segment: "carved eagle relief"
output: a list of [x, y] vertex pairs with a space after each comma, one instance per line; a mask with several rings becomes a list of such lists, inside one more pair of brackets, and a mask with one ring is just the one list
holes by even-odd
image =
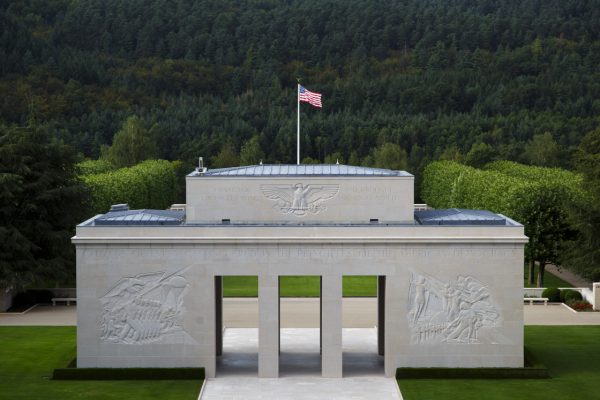
[[261, 185], [260, 189], [265, 197], [276, 202], [273, 208], [284, 214], [292, 214], [298, 216], [304, 216], [308, 214], [316, 214], [327, 209], [322, 203], [334, 197], [339, 192], [339, 185], [334, 184], [314, 185], [315, 184], [304, 185], [300, 183], [285, 185], [267, 184]]

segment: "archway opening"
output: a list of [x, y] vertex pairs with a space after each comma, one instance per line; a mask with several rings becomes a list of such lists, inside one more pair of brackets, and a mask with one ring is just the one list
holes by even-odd
[[215, 281], [215, 300], [216, 308], [215, 313], [217, 368], [217, 376], [258, 376], [258, 276], [216, 276]]
[[279, 368], [280, 376], [309, 375], [321, 376], [321, 280], [321, 276], [281, 276], [279, 279], [280, 309], [280, 347]]
[[380, 376], [384, 374], [384, 342], [385, 334], [384, 330], [385, 302], [385, 276], [343, 276], [343, 293], [344, 297], [342, 306], [343, 312], [342, 346], [343, 354], [343, 376], [371, 376], [376, 375]]

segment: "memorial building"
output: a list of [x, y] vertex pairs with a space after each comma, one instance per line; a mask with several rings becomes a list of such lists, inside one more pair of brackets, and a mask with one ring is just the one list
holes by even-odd
[[217, 359], [222, 351], [222, 276], [258, 276], [258, 377], [277, 377], [279, 373], [279, 277], [304, 275], [321, 277], [321, 365], [323, 377], [342, 377], [342, 276], [371, 275], [378, 276], [378, 350], [383, 356], [386, 376], [394, 376], [397, 367], [523, 367], [523, 278], [524, 246], [527, 242], [523, 226], [505, 216], [485, 211], [452, 209], [442, 210], [414, 210], [414, 176], [402, 171], [340, 165], [259, 165], [219, 169], [198, 168], [186, 177], [186, 204], [172, 210], [129, 210], [127, 205], [115, 205], [105, 214], [96, 216], [78, 225], [74, 239], [77, 257], [77, 367], [205, 367], [207, 377], [215, 376]]

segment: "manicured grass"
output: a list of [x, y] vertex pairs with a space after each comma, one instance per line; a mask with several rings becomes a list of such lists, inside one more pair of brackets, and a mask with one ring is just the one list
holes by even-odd
[[159, 399], [180, 400], [184, 399], [197, 400], [202, 380], [152, 381], [60, 381], [50, 380], [54, 368], [64, 367], [75, 357], [76, 351], [75, 327], [0, 327], [0, 399], [55, 399], [59, 400], [82, 399]]
[[528, 379], [524, 380], [506, 379], [493, 380], [489, 379], [468, 380], [464, 379], [422, 379], [398, 380], [404, 400], [482, 400], [546, 400], [550, 398], [563, 399], [599, 399], [598, 385], [600, 378], [600, 326], [526, 326], [525, 331], [525, 343], [537, 359], [547, 367], [552, 379]]
[[[553, 274], [545, 270], [544, 277], [544, 287], [548, 288], [549, 287], [572, 287], [572, 285]], [[531, 285], [528, 283], [528, 279], [529, 273], [527, 264], [524, 268], [524, 287], [536, 287], [536, 284]], [[536, 266], [535, 273], [537, 274], [538, 270]], [[537, 275], [536, 277], [537, 280]], [[535, 278], [534, 281], [535, 283]]]
[[[320, 292], [318, 276], [283, 276], [280, 282], [280, 292], [282, 297], [318, 297]], [[226, 297], [257, 297], [258, 289], [258, 280], [256, 276], [225, 276], [223, 279], [223, 295]], [[343, 295], [346, 297], [375, 297], [377, 294], [377, 276], [345, 276], [343, 279]]]

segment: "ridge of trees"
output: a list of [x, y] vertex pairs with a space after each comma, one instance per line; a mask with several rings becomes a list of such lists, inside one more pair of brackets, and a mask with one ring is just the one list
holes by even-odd
[[367, 165], [375, 148], [388, 142], [399, 146], [407, 153], [406, 168], [419, 176], [423, 167], [433, 160], [462, 158], [476, 167], [497, 159], [570, 168], [582, 135], [600, 126], [600, 7], [597, 1], [467, 1], [412, 0], [377, 3], [364, 0], [340, 1], [250, 1], [182, 0], [172, 4], [161, 0], [120, 2], [116, 1], [18, 0], [0, 6], [0, 20], [5, 28], [0, 38], [0, 121], [23, 124], [32, 108], [49, 127], [54, 136], [78, 148], [86, 157], [97, 158], [129, 116], [137, 116], [144, 129], [157, 135], [158, 158], [183, 161], [190, 169], [199, 155], [208, 160], [224, 152], [218, 163], [242, 159], [241, 150], [251, 139], [260, 148], [259, 160], [270, 163], [295, 162], [295, 85], [297, 76], [311, 89], [323, 93], [324, 110], [302, 109], [302, 157], [311, 162], [340, 159]]

